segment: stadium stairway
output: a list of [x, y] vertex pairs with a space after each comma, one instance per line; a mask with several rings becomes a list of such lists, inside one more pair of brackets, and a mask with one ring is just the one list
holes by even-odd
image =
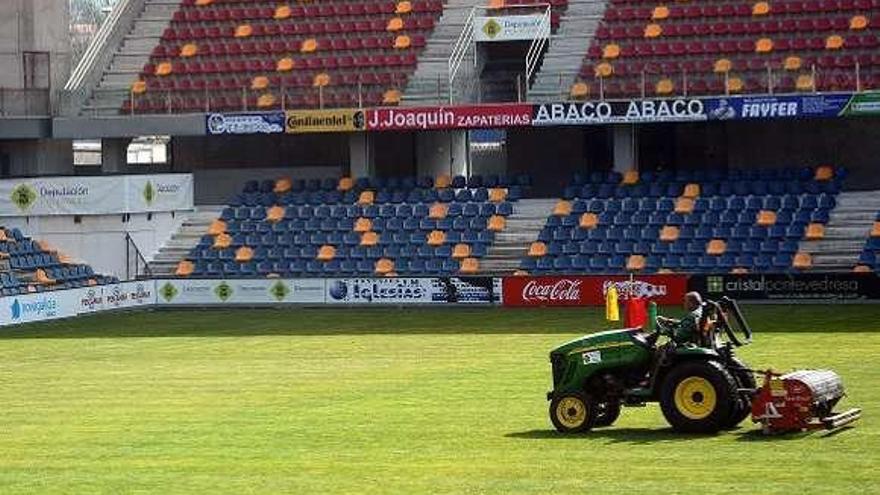
[[143, 66], [149, 61], [151, 51], [159, 42], [163, 32], [169, 26], [173, 15], [180, 5], [179, 0], [140, 0], [143, 4], [143, 10], [134, 20], [119, 46], [104, 48], [113, 50], [113, 55], [108, 66], [94, 68], [103, 72], [100, 80], [81, 109], [82, 114], [116, 115]]
[[196, 246], [203, 235], [207, 232], [212, 221], [219, 217], [224, 209], [224, 205], [210, 206], [197, 206], [181, 224], [180, 228], [172, 236], [165, 245], [161, 247], [149, 263], [150, 269], [155, 276], [173, 276], [178, 263], [185, 258], [192, 248]]
[[848, 271], [857, 264], [859, 256], [864, 246], [866, 235], [870, 231], [876, 215], [880, 208], [880, 194], [876, 191], [855, 191], [841, 193], [837, 199], [837, 207], [830, 213], [829, 221], [825, 228], [824, 238], [817, 240], [803, 240], [799, 249], [812, 255], [813, 271], [833, 271], [837, 270]]
[[481, 263], [481, 273], [488, 275], [510, 275], [518, 269], [521, 261], [527, 254], [530, 243], [537, 237], [557, 201], [556, 199], [521, 199], [515, 206], [513, 214], [508, 217], [505, 230], [496, 234], [495, 241], [489, 248], [486, 256]]
[[[430, 105], [448, 102], [448, 62], [452, 49], [460, 35], [472, 7], [479, 3], [472, 0], [447, 0], [443, 12], [427, 42], [425, 49], [419, 57], [415, 71], [408, 81], [401, 99], [401, 105]], [[473, 58], [470, 54], [462, 64], [464, 68], [468, 60], [473, 64]]]
[[561, 99], [567, 99], [570, 86], [574, 83], [577, 73], [571, 69], [577, 66], [586, 54], [590, 43], [606, 9], [606, 0], [569, 0], [567, 8], [561, 18], [560, 26], [551, 39], [548, 50], [544, 56], [543, 62], [529, 91], [529, 99], [533, 101], [555, 101]]

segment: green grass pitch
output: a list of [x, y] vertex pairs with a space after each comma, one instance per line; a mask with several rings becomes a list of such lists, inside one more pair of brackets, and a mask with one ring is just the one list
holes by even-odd
[[756, 331], [756, 342], [740, 353], [754, 367], [835, 369], [850, 392], [840, 407], [863, 407], [864, 419], [839, 432], [764, 438], [748, 420], [737, 430], [709, 437], [676, 435], [669, 430], [657, 406], [624, 409], [621, 419], [613, 426], [577, 436], [559, 436], [549, 423], [545, 393], [550, 387], [548, 349], [574, 336], [608, 328], [600, 310], [404, 309], [329, 309], [174, 311], [109, 314], [0, 330], [0, 494], [102, 494], [145, 493], [177, 494], [472, 493], [781, 494], [880, 493], [880, 365], [880, 330], [878, 306], [745, 306], [745, 312]]

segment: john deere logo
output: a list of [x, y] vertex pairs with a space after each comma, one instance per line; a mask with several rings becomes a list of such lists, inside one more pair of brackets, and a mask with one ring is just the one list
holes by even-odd
[[37, 193], [32, 187], [25, 183], [21, 183], [13, 188], [11, 194], [11, 201], [22, 211], [29, 209], [37, 199]]
[[270, 287], [269, 291], [272, 296], [279, 302], [284, 300], [290, 291], [288, 287], [283, 282], [279, 281]]
[[232, 296], [233, 292], [232, 288], [225, 282], [221, 282], [214, 290], [215, 294], [219, 300], [224, 302]]
[[482, 29], [485, 35], [491, 39], [495, 38], [502, 30], [502, 26], [494, 19], [490, 18], [484, 25]]
[[724, 291], [724, 284], [723, 277], [717, 276], [711, 276], [707, 278], [707, 291], [710, 293], [720, 293]]
[[151, 182], [147, 181], [144, 187], [143, 192], [143, 197], [147, 205], [151, 205], [155, 197], [156, 192]]
[[174, 285], [169, 282], [167, 282], [160, 288], [159, 292], [161, 296], [166, 302], [170, 302], [174, 298], [175, 298], [178, 293], [177, 289]]

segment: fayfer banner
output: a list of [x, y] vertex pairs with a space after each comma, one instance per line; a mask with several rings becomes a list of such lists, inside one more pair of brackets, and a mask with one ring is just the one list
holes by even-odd
[[0, 180], [0, 216], [79, 215], [93, 215], [184, 210], [193, 208], [193, 179], [191, 174], [157, 174], [147, 175], [76, 177], [46, 177]]
[[479, 42], [529, 40], [549, 37], [550, 33], [549, 17], [541, 14], [496, 16], [488, 17], [478, 16], [474, 18], [473, 26], [474, 32], [474, 40]]
[[286, 112], [286, 123], [285, 132], [291, 134], [307, 133], [346, 132], [363, 131], [365, 126], [364, 110], [360, 109], [336, 109], [332, 110], [295, 110]]

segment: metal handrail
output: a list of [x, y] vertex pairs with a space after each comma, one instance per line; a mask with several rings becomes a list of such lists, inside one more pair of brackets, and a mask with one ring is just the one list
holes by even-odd
[[[132, 237], [128, 232], [125, 233], [126, 249], [126, 280], [128, 281], [142, 278], [141, 275], [145, 277], [152, 277], [152, 272], [148, 263]], [[134, 263], [134, 267], [132, 270], [132, 260]], [[143, 271], [139, 268], [143, 266]], [[134, 276], [131, 275], [133, 271]]]
[[473, 41], [474, 36], [473, 31], [474, 19], [477, 7], [473, 7], [470, 12], [466, 20], [463, 28], [456, 42], [453, 46], [448, 63], [448, 81], [449, 103], [453, 103], [453, 82], [460, 66], [468, 51]]
[[548, 4], [541, 19], [537, 35], [531, 42], [525, 58], [525, 70], [524, 91], [527, 100], [531, 78], [537, 68], [541, 58], [544, 48], [548, 45], [551, 32], [551, 6]]

